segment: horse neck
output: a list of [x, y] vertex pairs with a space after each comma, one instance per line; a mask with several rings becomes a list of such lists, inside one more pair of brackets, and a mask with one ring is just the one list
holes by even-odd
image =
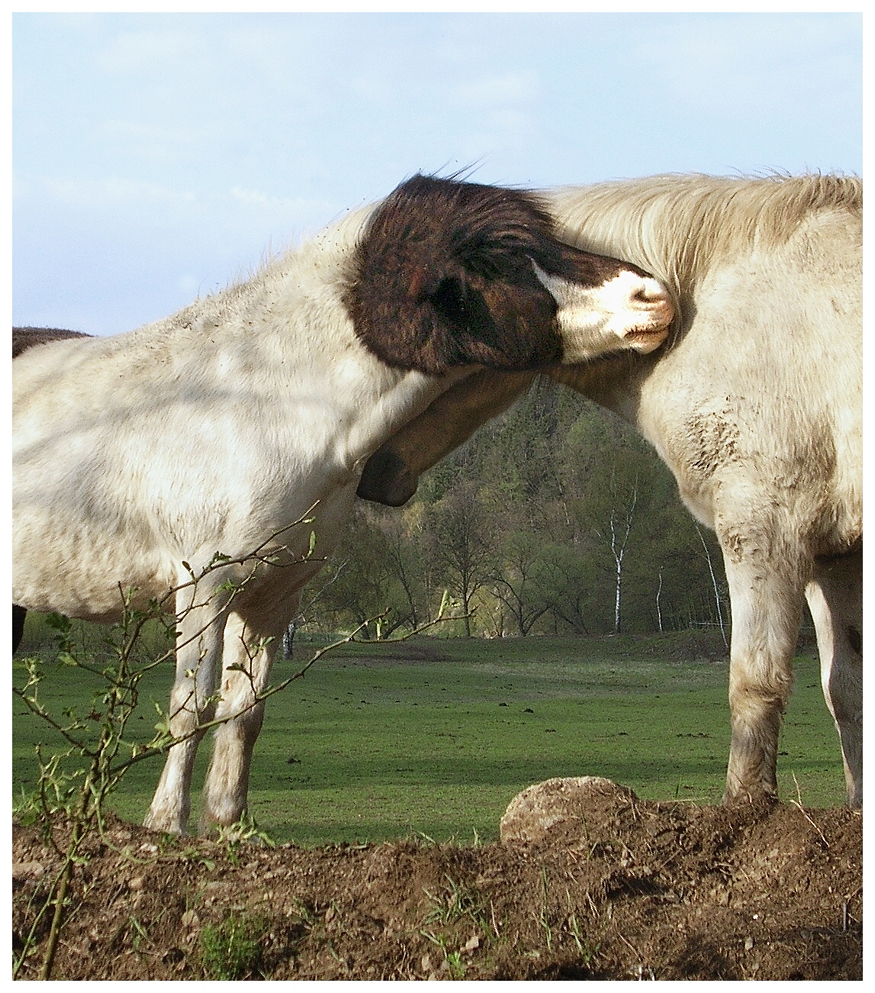
[[588, 365], [572, 366], [560, 366], [551, 371], [551, 378], [571, 388], [616, 414], [634, 426], [638, 427], [642, 385], [650, 375], [661, 352], [653, 356], [632, 356], [625, 354], [610, 357]]
[[351, 217], [272, 262], [254, 277], [198, 302], [159, 323], [139, 330], [145, 341], [162, 341], [180, 372], [179, 380], [197, 377], [207, 385], [234, 377], [248, 385], [282, 432], [283, 424], [298, 437], [301, 424], [313, 424], [313, 445], [331, 444], [344, 465], [366, 456], [450, 385], [472, 371], [467, 367], [442, 378], [388, 366], [369, 351], [359, 339], [342, 297], [350, 278], [349, 262], [361, 227], [360, 218]]
[[859, 221], [862, 209], [862, 183], [858, 178], [816, 174], [793, 177], [770, 176], [754, 178], [689, 175], [666, 175], [550, 190], [543, 194], [556, 220], [560, 238], [580, 248], [629, 261], [645, 269], [671, 291], [678, 309], [677, 327], [691, 318], [696, 293], [711, 271], [758, 248], [771, 250], [787, 242], [806, 221], [817, 214], [839, 212], [847, 219]]

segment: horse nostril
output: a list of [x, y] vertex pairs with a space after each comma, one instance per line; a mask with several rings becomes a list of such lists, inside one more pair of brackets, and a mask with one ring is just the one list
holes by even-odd
[[674, 306], [668, 293], [660, 283], [653, 279], [644, 279], [631, 294], [630, 302], [634, 308], [649, 311], [667, 323], [674, 317]]
[[659, 283], [654, 280], [645, 280], [632, 295], [633, 302], [651, 306], [655, 304], [662, 304], [670, 302], [666, 291]]

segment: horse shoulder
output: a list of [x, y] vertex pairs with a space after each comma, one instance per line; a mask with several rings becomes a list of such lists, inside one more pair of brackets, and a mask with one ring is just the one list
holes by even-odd
[[[712, 273], [697, 290], [695, 317], [684, 335], [654, 366], [642, 385], [637, 424], [675, 473], [684, 502], [701, 519], [712, 524], [719, 492], [740, 513], [770, 519], [769, 501], [794, 518], [785, 525], [812, 532], [837, 514], [836, 536], [850, 534], [856, 529], [862, 460], [859, 258], [846, 240], [814, 246], [810, 230], [787, 242], [781, 250], [754, 252]], [[756, 509], [742, 495], [748, 488], [761, 494]], [[795, 500], [785, 500], [784, 493], [796, 492]]]

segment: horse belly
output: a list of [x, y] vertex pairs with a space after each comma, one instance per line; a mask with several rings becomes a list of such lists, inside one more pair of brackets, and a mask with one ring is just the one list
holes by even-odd
[[131, 601], [136, 605], [145, 605], [150, 599], [162, 596], [175, 584], [165, 559], [149, 541], [133, 540], [130, 532], [122, 532], [99, 520], [88, 520], [77, 514], [65, 513], [62, 505], [23, 505], [19, 502], [13, 513], [13, 602], [34, 611], [54, 611], [70, 616], [99, 621], [111, 621], [120, 618], [126, 596], [135, 591]]
[[54, 611], [73, 617], [105, 622], [120, 618], [126, 597], [135, 606], [145, 606], [151, 599], [163, 597], [177, 582], [178, 569], [167, 541], [156, 533], [147, 494], [139, 493], [142, 478], [124, 462], [112, 460], [93, 446], [87, 433], [78, 436], [55, 429], [24, 445], [24, 432], [17, 434], [18, 449], [13, 458], [13, 514], [12, 541], [13, 602], [34, 611]]
[[[89, 554], [83, 557], [68, 549], [60, 553], [55, 542], [39, 543], [13, 542], [13, 603], [35, 612], [54, 612], [91, 621], [106, 623], [120, 620], [125, 606], [144, 607], [152, 600], [162, 598], [174, 585], [173, 581], [162, 581], [156, 570], [146, 577], [141, 570], [135, 574], [127, 566], [124, 571], [118, 568], [118, 555], [104, 556]], [[119, 577], [113, 584], [112, 576]]]
[[[194, 413], [187, 391], [156, 380], [115, 396], [110, 368], [98, 367], [92, 397], [73, 376], [54, 366], [46, 372], [26, 355], [16, 361], [13, 478], [13, 520], [14, 602], [29, 609], [109, 621], [120, 614], [123, 591], [137, 589], [136, 604], [163, 597], [189, 575], [184, 561], [199, 575], [219, 555], [234, 559], [276, 553], [294, 569], [262, 570], [258, 580], [289, 588], [303, 585], [334, 547], [351, 509], [359, 474], [336, 453], [342, 433], [332, 405], [293, 397], [291, 414], [278, 404], [218, 405], [208, 390]], [[55, 377], [52, 390], [41, 389], [38, 375]], [[116, 402], [88, 407], [93, 396], [115, 398]], [[311, 554], [311, 532], [317, 535]]]

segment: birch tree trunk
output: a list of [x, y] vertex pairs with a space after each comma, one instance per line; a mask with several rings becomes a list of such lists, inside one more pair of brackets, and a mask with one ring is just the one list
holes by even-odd
[[695, 527], [703, 547], [712, 583], [719, 625], [724, 646], [728, 648], [728, 641], [725, 629], [721, 600], [719, 592], [719, 588], [710, 553], [707, 543], [697, 523]]
[[638, 482], [636, 477], [627, 501], [624, 507], [618, 507], [615, 499], [609, 517], [610, 540], [609, 544], [615, 567], [614, 635], [621, 634], [621, 607], [622, 597], [623, 563], [634, 518], [638, 497]]

